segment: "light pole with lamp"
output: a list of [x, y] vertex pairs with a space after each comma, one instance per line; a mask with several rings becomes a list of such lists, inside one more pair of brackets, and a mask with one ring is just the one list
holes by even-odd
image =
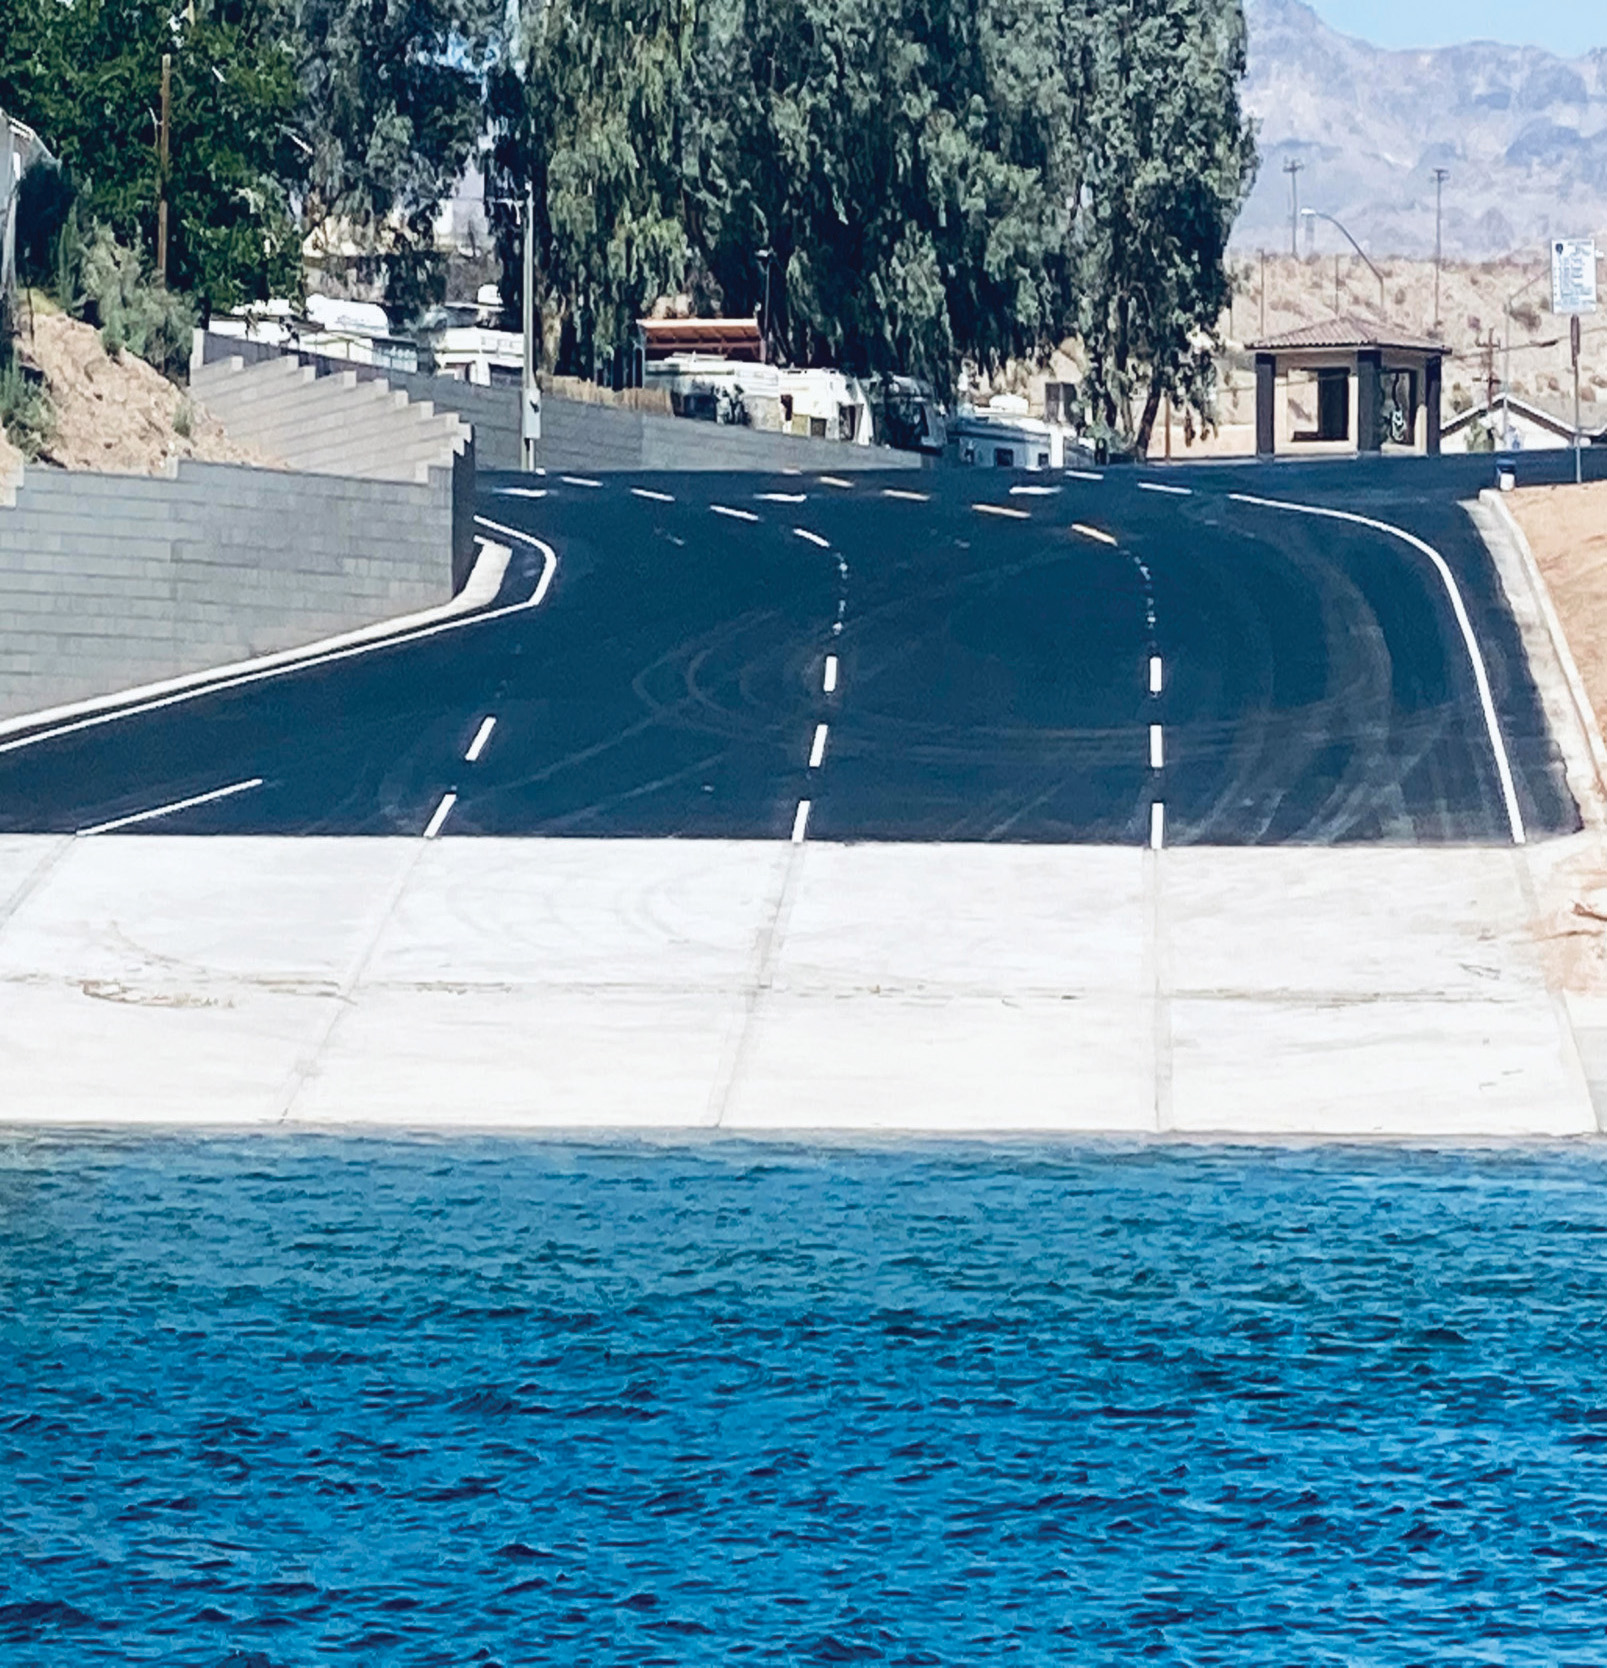
[[1300, 210], [1301, 219], [1320, 219], [1333, 225], [1341, 232], [1378, 281], [1380, 292], [1380, 317], [1382, 322], [1385, 314], [1385, 281], [1384, 276], [1341, 222], [1332, 216], [1308, 207]]

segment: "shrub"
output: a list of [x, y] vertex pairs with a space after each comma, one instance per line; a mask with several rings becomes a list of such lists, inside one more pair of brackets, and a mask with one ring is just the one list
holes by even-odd
[[78, 281], [86, 317], [93, 316], [109, 354], [127, 349], [171, 378], [187, 364], [197, 314], [188, 299], [145, 277], [138, 252], [119, 243], [105, 227], [97, 227], [85, 246]]
[[11, 354], [0, 352], [0, 425], [11, 442], [29, 461], [37, 458], [54, 434], [54, 416], [47, 393], [38, 382], [26, 375], [22, 367]]

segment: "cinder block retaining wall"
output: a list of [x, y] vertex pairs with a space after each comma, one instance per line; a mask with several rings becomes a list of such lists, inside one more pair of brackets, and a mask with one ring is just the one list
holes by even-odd
[[0, 498], [0, 719], [288, 647], [445, 601], [453, 594], [454, 475], [451, 469], [430, 470], [427, 484], [385, 482], [183, 461], [172, 478], [25, 469], [10, 508]]
[[[920, 457], [882, 447], [868, 448], [659, 416], [549, 396], [544, 401], [540, 463], [548, 469], [580, 471], [778, 471], [790, 468], [836, 472], [921, 468]], [[437, 411], [452, 411], [473, 426], [479, 466], [497, 471], [521, 468], [518, 389], [509, 386], [480, 387], [448, 377], [355, 365], [310, 353], [291, 356], [323, 376], [353, 374], [360, 380], [382, 379], [414, 400], [430, 402]], [[208, 365], [234, 356], [257, 361], [281, 356], [275, 346], [205, 333], [198, 346], [198, 363]]]

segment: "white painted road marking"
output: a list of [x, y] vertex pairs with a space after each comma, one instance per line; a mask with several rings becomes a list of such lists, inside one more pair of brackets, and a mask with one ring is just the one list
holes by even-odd
[[676, 502], [674, 496], [664, 492], [638, 487], [631, 487], [630, 492], [634, 495], [645, 500], [662, 503], [671, 503]]
[[497, 496], [509, 496], [528, 499], [543, 499], [549, 495], [549, 490], [518, 487], [505, 487], [497, 490]]
[[487, 716], [480, 725], [465, 755], [466, 762], [476, 762], [481, 755], [497, 723], [495, 716]]
[[1063, 489], [1056, 485], [1040, 485], [1016, 484], [1009, 489], [1012, 496], [1040, 496], [1044, 497], [1058, 495]]
[[566, 484], [579, 487], [598, 489], [604, 484], [600, 481], [592, 478], [571, 475], [561, 475], [560, 480]]
[[423, 839], [432, 840], [438, 836], [457, 800], [457, 793], [449, 791], [442, 798], [431, 817], [423, 833]]
[[1101, 530], [1082, 523], [1073, 523], [1073, 531], [1087, 538], [1112, 546], [1117, 545], [1118, 541], [1115, 537]]
[[828, 725], [824, 723], [819, 723], [816, 728], [809, 758], [809, 769], [818, 769], [822, 762], [828, 733]]
[[815, 532], [801, 527], [794, 527], [792, 530], [795, 535], [821, 548], [827, 549], [831, 548], [829, 540]]
[[812, 802], [808, 799], [801, 799], [798, 804], [791, 835], [791, 843], [800, 844], [804, 842], [806, 829]]
[[1149, 663], [1149, 693], [1156, 696], [1162, 692], [1163, 670], [1161, 656], [1151, 656]]
[[1161, 770], [1164, 762], [1163, 729], [1160, 724], [1152, 724], [1149, 728], [1150, 765], [1152, 769]]
[[1150, 825], [1150, 848], [1157, 851], [1162, 849], [1164, 833], [1164, 804], [1158, 801], [1152, 803]]
[[78, 835], [84, 837], [102, 834], [169, 815], [197, 806], [221, 800], [261, 786], [264, 779], [257, 777], [150, 809], [77, 830]]
[[1030, 512], [1012, 507], [987, 503], [977, 502], [972, 505], [973, 509], [978, 512], [1004, 518], [1023, 520], [1030, 519]]
[[1103, 480], [1103, 475], [1099, 472], [1075, 469], [1068, 469], [1063, 472], [1070, 478], [1088, 481], [1098, 482]]
[[827, 655], [825, 662], [823, 684], [824, 692], [829, 694], [836, 690], [838, 678], [838, 657], [834, 655]]
[[852, 481], [832, 475], [822, 475], [817, 478], [821, 484], [844, 489], [850, 489], [855, 485]]
[[1192, 494], [1193, 489], [1181, 486], [1143, 481], [1137, 483], [1140, 490], [1166, 494], [1187, 496]]
[[885, 498], [909, 502], [925, 503], [930, 501], [930, 494], [902, 489], [892, 488], [884, 488], [881, 495]]
[[1229, 498], [1240, 503], [1348, 522], [1396, 537], [1428, 557], [1442, 579], [1469, 656], [1501, 787], [1513, 843], [1520, 846], [1527, 841], [1505, 744], [1499, 727], [1484, 661], [1455, 578], [1441, 554], [1423, 540], [1396, 525], [1352, 512], [1234, 493]]
[[792, 504], [799, 504], [807, 501], [807, 493], [762, 492], [755, 494], [756, 500], [775, 503]]
[[712, 512], [729, 518], [741, 520], [750, 523], [757, 523], [761, 518], [755, 513], [742, 508], [736, 508], [712, 502], [709, 507]]

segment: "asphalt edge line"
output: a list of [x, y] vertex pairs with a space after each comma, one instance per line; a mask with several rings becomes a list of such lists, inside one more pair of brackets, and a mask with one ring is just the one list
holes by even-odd
[[171, 695], [202, 691], [211, 684], [247, 674], [292, 669], [302, 660], [351, 647], [379, 645], [393, 638], [487, 607], [499, 592], [512, 551], [486, 539], [463, 590], [444, 604], [287, 649], [189, 673], [0, 720], [0, 738], [85, 717], [112, 713], [120, 708]]
[[1607, 745], [1556, 608], [1551, 591], [1524, 532], [1500, 491], [1485, 489], [1480, 492], [1478, 501], [1489, 509], [1509, 537], [1521, 561], [1525, 578], [1569, 690], [1576, 718], [1585, 735], [1598, 789], [1607, 805]]
[[0, 754], [12, 752], [72, 733], [112, 723], [118, 720], [321, 665], [419, 641], [447, 632], [508, 617], [541, 606], [556, 572], [557, 558], [554, 548], [532, 535], [516, 533], [517, 537], [542, 551], [544, 571], [531, 597], [515, 603], [468, 612], [382, 637], [319, 653], [303, 650], [295, 660], [229, 676], [214, 672], [209, 681], [169, 694], [98, 712], [0, 742]]
[[1469, 656], [1504, 799], [1513, 845], [1520, 846], [1528, 843], [1506, 749], [1497, 718], [1483, 657], [1456, 580], [1443, 556], [1428, 543], [1408, 531], [1393, 524], [1353, 512], [1272, 499], [1249, 494], [1230, 493], [1231, 501], [1348, 522], [1396, 537], [1428, 557], [1442, 579]]

